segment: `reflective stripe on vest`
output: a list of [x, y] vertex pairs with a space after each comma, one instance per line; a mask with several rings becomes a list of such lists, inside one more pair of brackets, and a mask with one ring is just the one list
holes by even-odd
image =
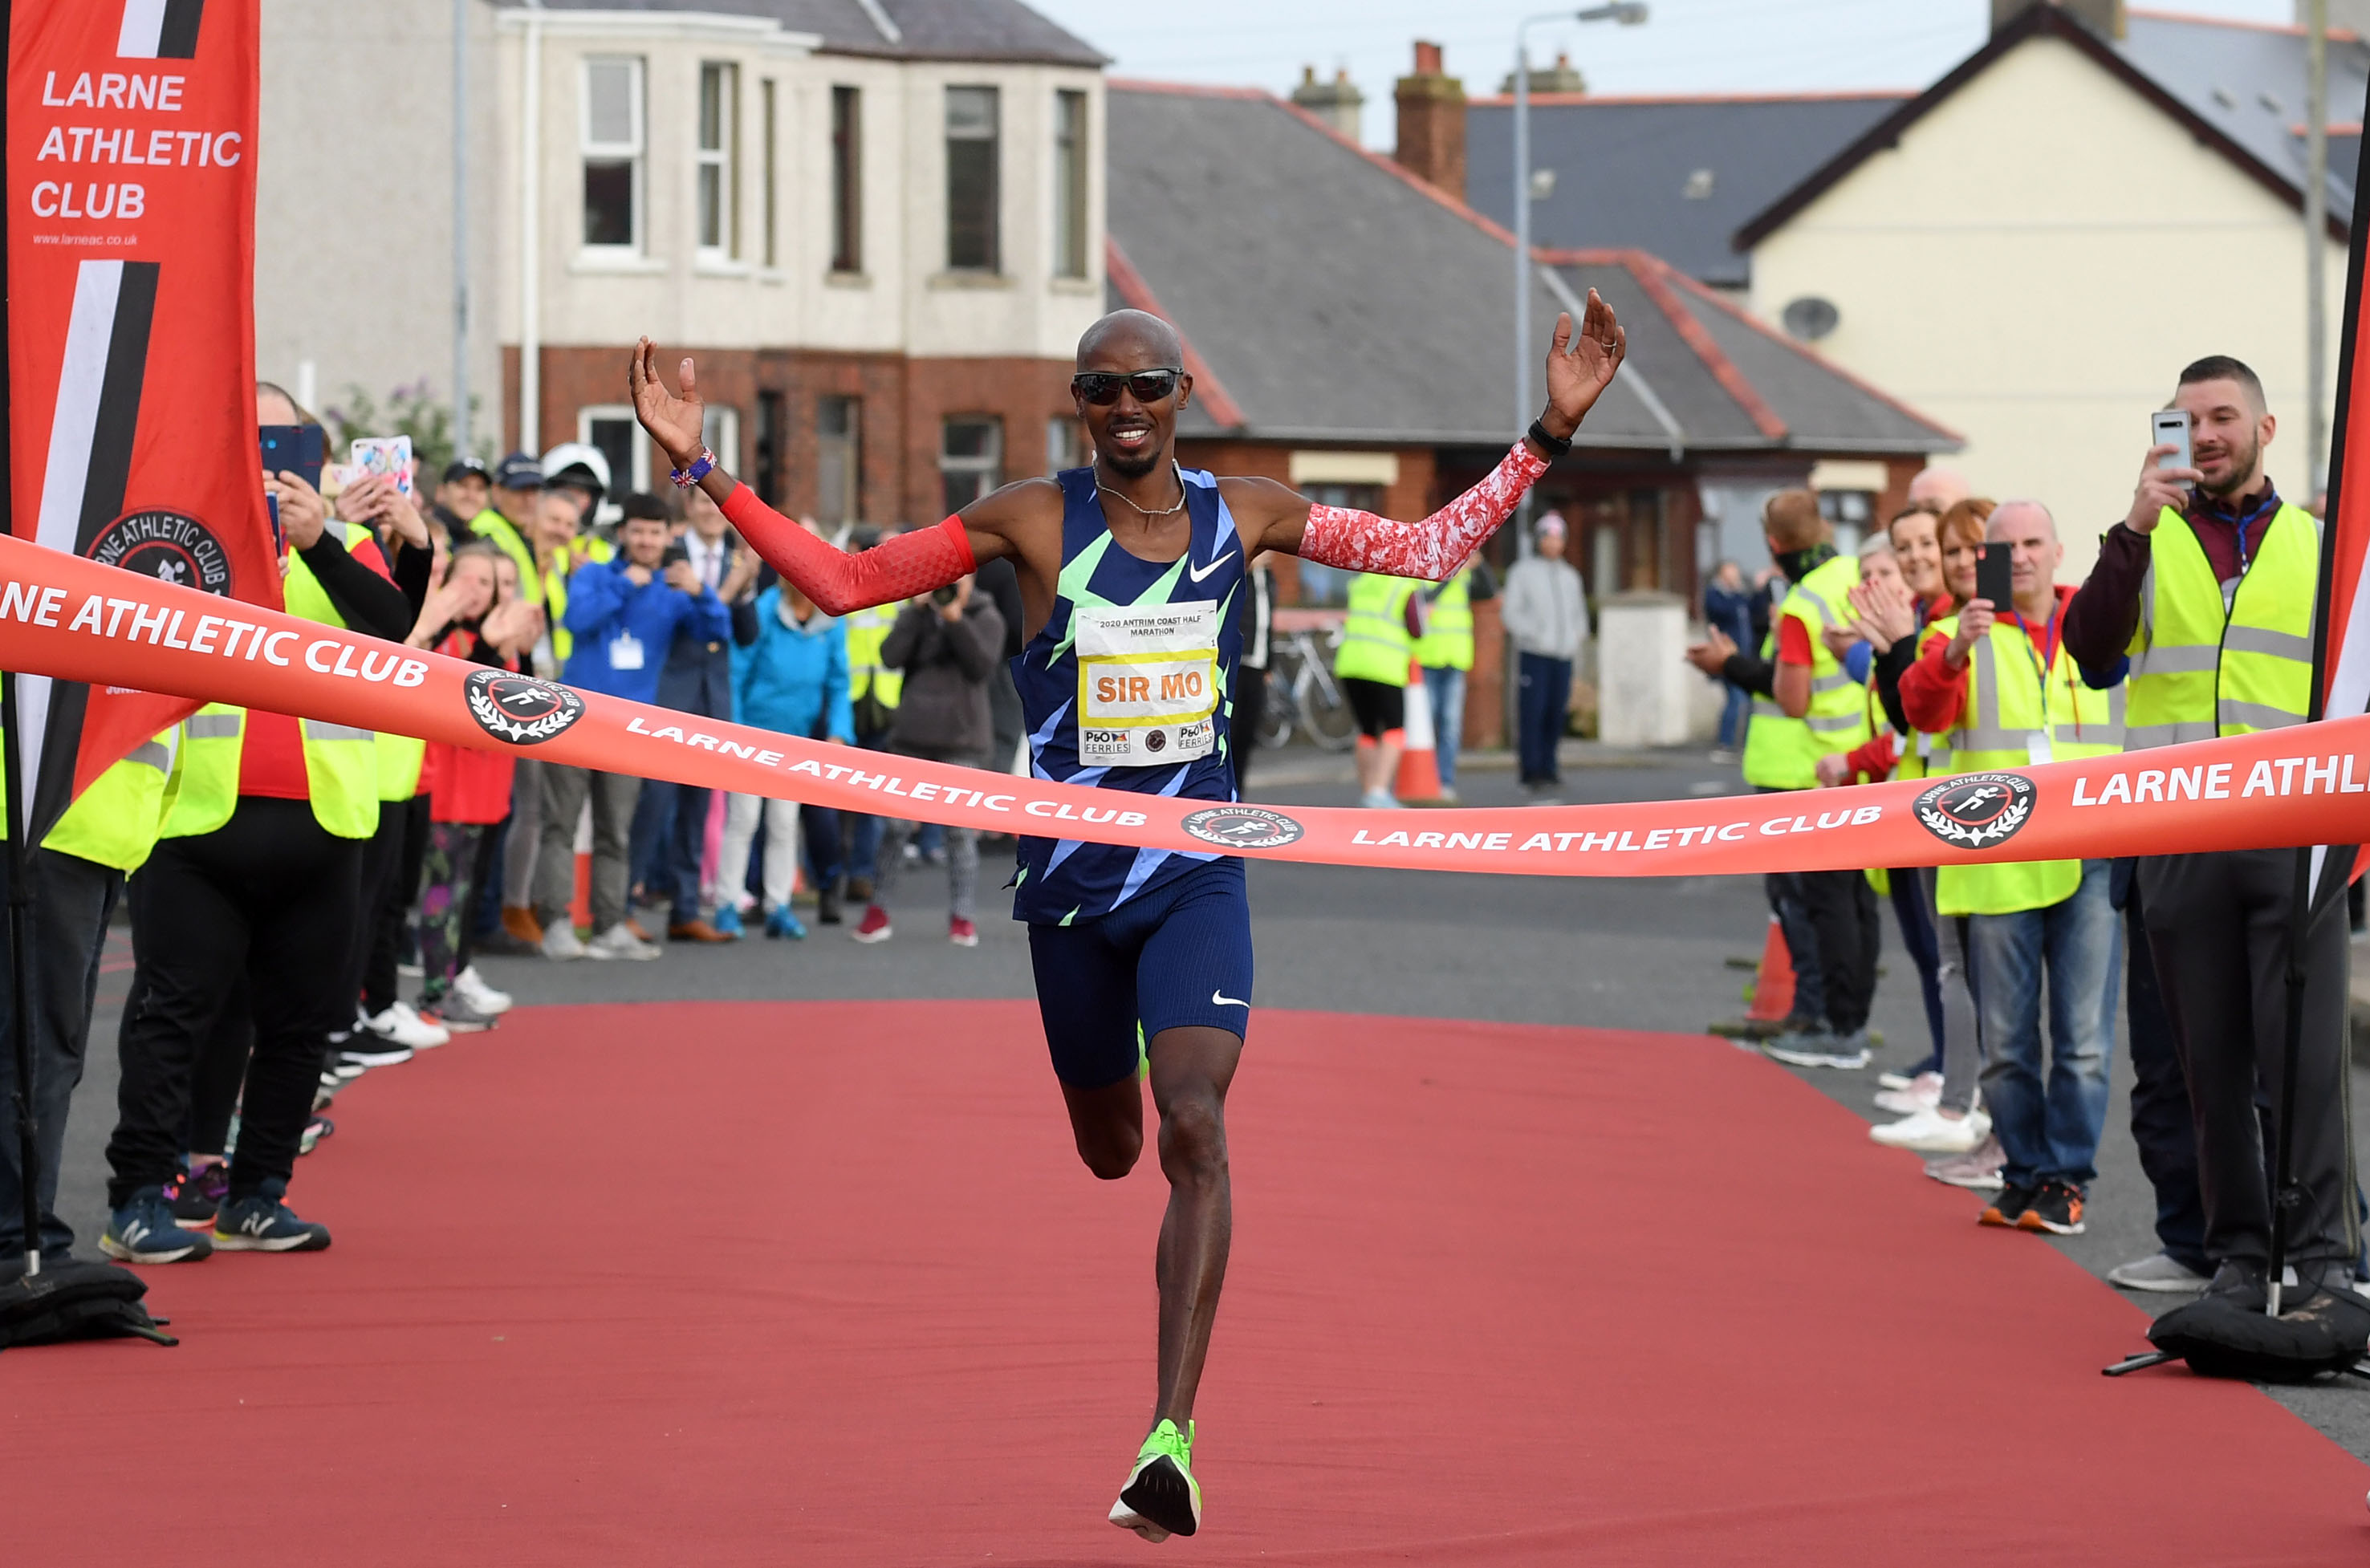
[[880, 651], [894, 623], [898, 607], [892, 604], [857, 611], [845, 619], [847, 654], [850, 670], [850, 700], [859, 700], [869, 691], [884, 708], [896, 708], [902, 696], [903, 671], [885, 668], [880, 661]]
[[2302, 724], [2310, 710], [2314, 605], [2318, 574], [2319, 526], [2306, 511], [2284, 503], [2274, 514], [2226, 610], [2221, 588], [2188, 520], [2168, 508], [2149, 537], [2150, 563], [2143, 582], [2140, 623], [2130, 646], [2130, 709], [2125, 748], [2133, 750]]
[[1414, 642], [1414, 655], [1420, 667], [1471, 670], [1474, 657], [1473, 619], [1470, 594], [1472, 567], [1469, 563], [1451, 578], [1431, 600], [1425, 633]]
[[[2050, 760], [2067, 761], [2113, 754], [2123, 750], [2127, 695], [2123, 682], [2102, 692], [2085, 684], [2077, 663], [2059, 641], [2044, 694], [2037, 668], [2039, 658], [2022, 626], [2003, 619], [1971, 651], [1962, 727], [1950, 734], [1950, 772], [1956, 773], [2019, 769], [2033, 764], [2036, 744], [2046, 736]], [[2082, 882], [2082, 861], [2064, 860], [1943, 865], [1937, 874], [1937, 908], [1943, 915], [2005, 914], [2049, 908], [2071, 897]], [[1953, 616], [1936, 624], [1942, 636], [1955, 635], [1958, 621]]]
[[135, 747], [128, 755], [109, 767], [73, 801], [42, 842], [46, 848], [128, 873], [144, 864], [159, 835], [179, 738], [178, 727]]
[[[185, 723], [180, 789], [160, 831], [163, 837], [196, 836], [216, 830], [230, 819], [238, 797], [247, 710], [228, 704], [211, 704]], [[378, 818], [375, 732], [322, 720], [300, 720], [300, 735], [314, 816], [326, 831], [343, 838], [367, 838], [376, 830]]]
[[1335, 674], [1342, 679], [1359, 679], [1402, 688], [1408, 681], [1413, 641], [1404, 624], [1405, 611], [1416, 585], [1409, 579], [1375, 574], [1360, 574], [1351, 581], [1342, 642], [1335, 656]]
[[1816, 786], [1816, 761], [1824, 754], [1852, 751], [1868, 740], [1871, 733], [1864, 687], [1852, 680], [1819, 634], [1825, 625], [1838, 623], [1834, 608], [1859, 580], [1857, 557], [1840, 555], [1816, 567], [1790, 590], [1773, 619], [1762, 657], [1776, 658], [1780, 622], [1789, 615], [1804, 623], [1812, 654], [1811, 702], [1803, 718], [1789, 718], [1773, 698], [1754, 694], [1743, 765], [1745, 781], [1762, 788], [1805, 789]]

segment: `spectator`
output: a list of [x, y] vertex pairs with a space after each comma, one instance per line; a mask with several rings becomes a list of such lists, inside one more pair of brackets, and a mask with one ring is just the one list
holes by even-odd
[[1358, 725], [1356, 762], [1363, 807], [1376, 808], [1398, 807], [1393, 787], [1404, 741], [1404, 692], [1412, 667], [1412, 649], [1422, 626], [1413, 579], [1362, 572], [1350, 578], [1342, 641], [1336, 653], [1334, 669]]
[[1905, 507], [1920, 509], [1939, 516], [1969, 497], [1972, 488], [1963, 474], [1948, 465], [1933, 464], [1921, 470], [1912, 480], [1904, 499]]
[[[890, 748], [895, 753], [966, 767], [989, 767], [994, 733], [987, 688], [1006, 639], [1002, 616], [990, 598], [975, 591], [975, 578], [968, 578], [903, 609], [882, 647], [882, 662], [905, 673], [902, 700], [891, 730]], [[954, 944], [975, 947], [978, 940], [974, 920], [978, 856], [976, 830], [949, 826], [947, 830], [949, 907], [949, 935]], [[903, 866], [903, 845], [915, 824], [896, 818], [886, 821], [877, 879], [877, 895], [853, 935], [859, 942], [882, 942], [892, 935], [889, 906]]]
[[[2107, 1101], [2120, 948], [2107, 861], [1945, 864], [1938, 876], [1938, 907], [1944, 916], [1967, 915], [1982, 985], [1982, 1031], [1987, 1052], [1981, 1090], [2006, 1156], [2002, 1191], [1982, 1215], [1985, 1224], [2079, 1234]], [[2102, 669], [2080, 665], [2064, 639], [2064, 606], [2074, 593], [2053, 583], [2062, 553], [2053, 519], [2038, 502], [2014, 500], [1992, 511], [1985, 550], [2008, 548], [2012, 560], [2013, 602], [1997, 608], [1976, 598], [1944, 623], [1901, 684], [1910, 723], [1925, 732], [1954, 734], [1949, 767], [1955, 774], [2117, 753], [2123, 746], [2114, 692], [2124, 673], [2120, 656]], [[2040, 1020], [2044, 975], [2050, 1001], [2050, 1059], [2044, 1082]]]
[[612, 489], [612, 478], [607, 460], [598, 448], [581, 441], [568, 441], [548, 449], [540, 461], [546, 492], [558, 491], [568, 495], [576, 502], [583, 528], [588, 533], [599, 517], [599, 506]]
[[[757, 597], [749, 642], [734, 652], [735, 685], [742, 723], [784, 734], [849, 743], [857, 731], [849, 695], [848, 632], [844, 623], [823, 612], [792, 585], [779, 582]], [[798, 802], [737, 794], [730, 796], [719, 862], [724, 885], [718, 901], [718, 924], [736, 937], [742, 929], [737, 902], [761, 817], [765, 827], [760, 909], [768, 938], [801, 939], [808, 933], [790, 905], [804, 813]], [[839, 825], [834, 818], [827, 830], [835, 840]]]
[[991, 765], [995, 772], [1014, 772], [1018, 764], [1024, 725], [1021, 702], [1009, 662], [1019, 655], [1024, 645], [1021, 631], [1024, 615], [1017, 568], [1007, 560], [993, 560], [981, 566], [976, 590], [995, 603], [1005, 628], [1005, 639], [995, 669], [989, 676], [988, 689], [994, 737], [990, 750]]
[[[566, 584], [566, 625], [575, 640], [565, 671], [571, 686], [648, 704], [654, 699], [661, 669], [652, 650], [668, 647], [687, 625], [694, 635], [720, 639], [731, 635], [731, 617], [722, 602], [685, 560], [662, 566], [669, 535], [662, 514], [637, 516], [624, 524], [625, 556], [579, 567]], [[637, 777], [545, 762], [542, 766], [541, 831], [534, 898], [544, 932], [542, 949], [547, 958], [651, 959], [662, 952], [627, 923], [628, 830], [640, 781]], [[593, 823], [592, 905], [595, 935], [589, 943], [579, 940], [571, 921], [575, 830], [589, 796]], [[565, 500], [547, 499], [548, 508], [569, 509]]]
[[[197, 1260], [213, 1250], [316, 1251], [329, 1244], [327, 1228], [300, 1220], [284, 1201], [332, 1033], [351, 1024], [353, 1002], [347, 965], [357, 933], [362, 845], [377, 829], [376, 762], [371, 731], [211, 704], [187, 722], [179, 792], [133, 902], [136, 1001], [121, 1026], [118, 1124], [109, 1143], [110, 1221], [100, 1245], [112, 1257], [137, 1264]], [[283, 588], [290, 613], [399, 641], [410, 627], [410, 610], [365, 531], [331, 532], [324, 499], [297, 474], [266, 475], [289, 549]], [[245, 980], [256, 1033], [244, 1083], [241, 1133], [210, 1236], [181, 1228], [164, 1192], [178, 1173], [190, 1112], [194, 1062]], [[299, 424], [307, 418], [279, 388], [259, 386], [258, 417], [263, 424]]]
[[[2215, 1268], [2209, 1291], [2255, 1311], [2266, 1305], [2273, 1209], [2254, 1097], [2281, 1103], [2285, 1079], [2286, 969], [2294, 962], [2306, 977], [2289, 1156], [2303, 1201], [2289, 1211], [2284, 1235], [2301, 1290], [2348, 1288], [2360, 1242], [2346, 1096], [2348, 948], [2344, 888], [2354, 851], [2341, 847], [2327, 853], [2308, 909], [2293, 907], [2297, 852], [2284, 849], [2143, 856], [2134, 884], [2180, 1056], [2178, 1075], [2153, 1060], [2146, 1095], [2157, 1110], [2134, 1134], [2163, 1139], [2172, 1093], [2187, 1093], [2204, 1218], [2203, 1259]], [[2171, 405], [2191, 414], [2193, 467], [2157, 467], [2175, 449], [2157, 445], [2146, 454], [2129, 513], [2104, 536], [2093, 572], [2065, 610], [2065, 639], [2072, 655], [2088, 664], [2132, 651], [2125, 740], [2129, 750], [2296, 724], [2307, 715], [2318, 566], [2318, 532], [2307, 512], [2281, 499], [2264, 471], [2264, 452], [2277, 432], [2258, 376], [2238, 360], [2213, 355], [2181, 371]], [[2142, 1147], [2150, 1176], [2178, 1169], [2173, 1151]]]
[[[1737, 562], [1731, 559], [1720, 560], [1704, 591], [1704, 616], [1707, 626], [1717, 629], [1738, 647], [1754, 646], [1756, 640], [1753, 629], [1752, 600], [1754, 596]], [[1721, 753], [1732, 753], [1741, 746], [1751, 708], [1751, 692], [1722, 676], [1723, 704], [1717, 741]]]
[[1463, 727], [1467, 681], [1474, 659], [1473, 603], [1496, 597], [1497, 586], [1488, 565], [1477, 555], [1444, 584], [1417, 586], [1417, 596], [1424, 601], [1423, 629], [1415, 645], [1415, 657], [1422, 673], [1435, 732], [1435, 754], [1444, 799], [1453, 803], [1458, 799], [1455, 784]]
[[[417, 931], [422, 975], [419, 1014], [451, 1032], [485, 1030], [512, 1005], [512, 997], [488, 985], [474, 970], [470, 906], [476, 880], [487, 864], [484, 842], [510, 808], [515, 757], [511, 750], [486, 750], [439, 743], [430, 745], [422, 772], [430, 784], [431, 826], [419, 889]], [[506, 670], [519, 670], [538, 630], [535, 607], [500, 587], [499, 550], [475, 541], [457, 549], [424, 605], [408, 640], [411, 645]]]
[[476, 458], [464, 455], [447, 464], [435, 489], [429, 512], [430, 521], [442, 525], [451, 542], [456, 545], [474, 536], [472, 521], [486, 509], [489, 497], [489, 473], [485, 464]]
[[1265, 551], [1249, 565], [1242, 607], [1241, 653], [1237, 666], [1229, 728], [1238, 795], [1246, 783], [1250, 758], [1260, 744], [1271, 647], [1274, 582]]
[[[699, 581], [724, 603], [732, 621], [730, 636], [712, 636], [689, 623], [677, 630], [657, 685], [657, 705], [726, 722], [734, 718], [733, 645], [755, 635], [757, 622], [751, 591], [762, 564], [755, 553], [742, 546], [713, 499], [696, 487], [685, 492], [688, 526], [666, 554], [667, 560], [686, 560]], [[649, 834], [649, 850], [636, 861], [652, 870], [644, 877], [650, 897], [668, 898], [667, 933], [671, 941], [729, 942], [738, 933], [710, 922], [701, 908], [701, 873], [710, 807], [710, 790], [654, 780], [643, 782], [636, 830]], [[626, 517], [659, 505], [656, 497], [628, 498]], [[738, 894], [728, 874], [727, 899]]]
[[470, 531], [477, 536], [488, 539], [516, 563], [532, 602], [544, 605], [543, 579], [535, 566], [537, 514], [544, 481], [540, 464], [527, 452], [514, 452], [503, 459], [490, 476], [490, 506], [470, 517]]
[[1502, 618], [1518, 653], [1518, 745], [1521, 785], [1540, 804], [1553, 801], [1561, 785], [1558, 748], [1564, 734], [1575, 662], [1591, 632], [1582, 575], [1565, 560], [1567, 531], [1561, 516], [1549, 511], [1539, 518], [1535, 535], [1536, 553], [1517, 561], [1508, 573]]
[[[1685, 657], [1697, 668], [1748, 687], [1756, 699], [1743, 759], [1744, 779], [1765, 792], [1816, 787], [1818, 758], [1834, 750], [1854, 750], [1870, 738], [1866, 693], [1855, 684], [1824, 630], [1839, 617], [1858, 578], [1857, 559], [1838, 555], [1814, 492], [1796, 489], [1778, 492], [1764, 505], [1763, 528], [1777, 569], [1790, 585], [1760, 657], [1746, 656], [1716, 628]], [[1795, 1009], [1766, 1047], [1774, 1058], [1797, 1065], [1862, 1069], [1870, 1055], [1866, 1029], [1880, 938], [1872, 888], [1859, 872], [1770, 873], [1765, 885], [1789, 953], [1797, 981]]]
[[[869, 750], [886, 750], [891, 725], [902, 693], [903, 673], [882, 665], [879, 653], [902, 608], [901, 602], [860, 609], [845, 619], [857, 746]], [[865, 814], [841, 810], [846, 899], [868, 907], [874, 899], [881, 818]], [[824, 924], [840, 923], [838, 886], [818, 887], [818, 921]], [[883, 536], [878, 530], [858, 529], [858, 548], [872, 549]], [[807, 815], [811, 837], [815, 818]]]

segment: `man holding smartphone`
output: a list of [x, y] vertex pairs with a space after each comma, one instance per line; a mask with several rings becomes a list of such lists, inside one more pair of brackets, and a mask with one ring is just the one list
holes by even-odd
[[[2319, 536], [2311, 515], [2280, 499], [2264, 471], [2263, 452], [2276, 432], [2258, 376], [2237, 359], [2212, 355], [2183, 369], [2170, 406], [2191, 418], [2191, 464], [2176, 467], [2179, 446], [2160, 441], [2147, 452], [2129, 513], [2103, 537], [2098, 565], [2065, 611], [2066, 647], [2085, 664], [2131, 656], [2125, 749], [2133, 750], [2302, 724], [2309, 714]], [[2273, 1200], [2256, 1108], [2258, 1085], [2278, 1104], [2284, 1070], [2285, 975], [2290, 962], [2295, 851], [2281, 849], [2139, 857], [2132, 887], [2170, 1019], [2179, 1065], [2136, 1059], [2135, 1129], [2162, 1209], [2180, 1196], [2184, 1150], [2139, 1127], [2138, 1107], [2187, 1093], [2210, 1290], [2260, 1311], [2265, 1303]], [[2288, 1219], [2287, 1251], [2301, 1286], [2290, 1299], [2300, 1306], [2317, 1287], [2348, 1290], [2359, 1242], [2346, 1127], [2348, 943], [2344, 892], [2353, 850], [2333, 846], [2323, 864], [2299, 957], [2307, 973], [2291, 1158], [2304, 1200]]]

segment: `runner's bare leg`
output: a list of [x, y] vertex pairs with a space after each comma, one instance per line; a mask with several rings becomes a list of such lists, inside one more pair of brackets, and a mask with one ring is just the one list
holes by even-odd
[[1166, 1418], [1186, 1430], [1191, 1416], [1230, 1251], [1232, 1213], [1224, 1104], [1243, 1046], [1242, 1038], [1224, 1029], [1200, 1026], [1164, 1030], [1149, 1041], [1150, 1084], [1160, 1115], [1159, 1154], [1172, 1190], [1160, 1236], [1156, 1273], [1159, 1294], [1157, 1393], [1153, 1425]]

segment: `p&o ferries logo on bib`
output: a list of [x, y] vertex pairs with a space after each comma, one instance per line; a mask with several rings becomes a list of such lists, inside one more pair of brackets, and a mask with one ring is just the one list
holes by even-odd
[[489, 735], [516, 745], [530, 746], [550, 739], [572, 726], [586, 710], [581, 697], [570, 689], [528, 676], [489, 669], [472, 671], [465, 682], [465, 694], [472, 718]]
[[1966, 849], [1985, 849], [2012, 838], [2031, 818], [2037, 794], [2031, 783], [2020, 775], [2002, 773], [1975, 773], [1948, 778], [1920, 795], [1914, 804], [1915, 816], [1925, 828], [1943, 842]]
[[1252, 806], [1232, 805], [1196, 811], [1183, 818], [1180, 824], [1186, 832], [1205, 841], [1233, 850], [1278, 848], [1296, 841], [1306, 835], [1304, 826], [1292, 818], [1270, 809]]

